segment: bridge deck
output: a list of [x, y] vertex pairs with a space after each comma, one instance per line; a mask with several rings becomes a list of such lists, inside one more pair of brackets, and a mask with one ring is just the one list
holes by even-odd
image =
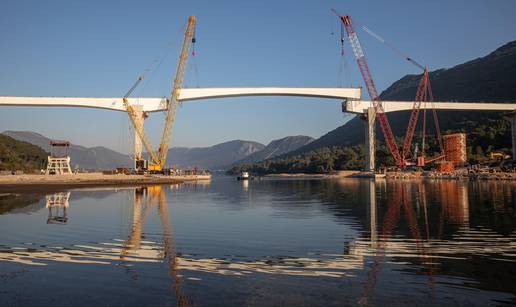
[[[203, 99], [212, 99], [228, 97], [251, 96], [297, 96], [314, 97], [330, 99], [347, 100], [345, 104], [345, 111], [351, 113], [365, 113], [373, 104], [369, 101], [359, 100], [361, 92], [359, 88], [271, 88], [210, 88], [182, 89], [180, 93], [180, 101], [189, 101]], [[120, 111], [126, 111], [121, 97], [34, 97], [0, 96], [0, 106], [35, 106], [68, 107], [84, 107], [106, 109]], [[504, 103], [497, 103], [485, 102], [481, 103], [461, 102], [435, 102], [426, 104], [427, 109], [432, 108], [444, 110], [483, 111], [511, 111], [516, 110], [516, 102]], [[143, 97], [141, 98], [129, 98], [129, 104], [134, 105], [143, 105], [143, 111], [150, 112], [160, 111], [166, 109], [166, 98], [157, 98]], [[392, 112], [408, 110], [412, 110], [413, 102], [407, 101], [384, 101], [383, 105], [386, 112]], [[423, 103], [420, 108], [426, 108]]]
[[[440, 110], [451, 110], [474, 111], [509, 111], [516, 110], [516, 102], [505, 103], [485, 102], [480, 103], [474, 102], [434, 102], [432, 103], [421, 104], [421, 109], [429, 109], [434, 108]], [[345, 112], [362, 114], [367, 112], [368, 108], [373, 106], [372, 101], [354, 100], [348, 100], [345, 104]], [[408, 101], [383, 101], [382, 104], [385, 112], [392, 112], [412, 110], [414, 102]]]
[[[359, 99], [361, 95], [361, 88], [290, 88], [269, 87], [265, 88], [185, 88], [180, 91], [179, 101], [189, 101], [203, 99], [212, 99], [229, 97], [252, 96], [298, 96], [345, 100], [346, 99]], [[19, 106], [37, 106], [70, 107], [85, 107], [107, 109], [121, 111], [126, 111], [121, 97], [34, 97], [0, 96], [0, 105]], [[166, 98], [129, 98], [129, 103], [133, 105], [143, 105], [143, 111], [150, 112], [160, 111], [166, 108]]]

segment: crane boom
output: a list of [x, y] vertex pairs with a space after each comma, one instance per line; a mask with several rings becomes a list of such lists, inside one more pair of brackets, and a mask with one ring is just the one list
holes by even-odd
[[167, 100], [167, 106], [165, 122], [158, 151], [154, 150], [151, 143], [144, 130], [143, 123], [138, 117], [138, 112], [128, 102], [127, 98], [134, 90], [141, 80], [144, 80], [142, 75], [124, 97], [123, 101], [133, 125], [144, 146], [148, 153], [150, 162], [147, 170], [160, 172], [165, 164], [170, 142], [170, 138], [178, 104], [178, 99], [184, 76], [188, 54], [191, 44], [195, 42], [195, 28], [196, 20], [195, 16], [189, 16], [187, 26], [185, 32], [178, 64], [170, 99]]
[[166, 162], [172, 131], [173, 124], [175, 119], [177, 108], [179, 104], [178, 99], [183, 81], [189, 50], [192, 43], [195, 43], [195, 32], [196, 16], [189, 16], [187, 26], [185, 31], [180, 55], [172, 90], [167, 109], [165, 123], [158, 152], [159, 156], [155, 164], [156, 170], [161, 170]]
[[379, 96], [373, 79], [367, 64], [367, 62], [356, 32], [353, 27], [350, 15], [345, 15], [341, 16], [334, 11], [341, 20], [344, 25], [351, 45], [368, 92], [371, 100], [372, 100], [375, 112], [380, 124], [381, 129], [390, 152], [397, 165], [402, 165], [403, 161], [399, 151], [386, 114], [384, 111], [382, 103]]
[[135, 89], [144, 78], [144, 76], [142, 75], [140, 75], [137, 80], [124, 96], [123, 98], [126, 99], [130, 96]]
[[[410, 150], [414, 133], [417, 123], [419, 116], [421, 104], [424, 101], [428, 101], [431, 95], [429, 94], [430, 86], [428, 72], [425, 66], [422, 78], [420, 80], [417, 90], [411, 114], [410, 115], [409, 121], [404, 141], [402, 154], [402, 158], [405, 164], [406, 159]], [[424, 148], [421, 149], [424, 151]]]
[[[432, 102], [433, 98], [429, 76], [428, 69], [400, 50], [392, 45], [379, 35], [362, 24], [361, 27], [364, 31], [392, 50], [406, 60], [423, 71], [422, 77], [416, 91], [416, 95], [413, 106], [404, 140], [401, 156], [402, 158], [402, 166], [408, 165], [407, 157], [410, 151], [414, 133], [419, 118], [421, 103], [424, 102]], [[437, 156], [441, 157], [444, 156], [444, 152], [437, 114], [435, 109], [432, 107], [435, 128], [440, 147], [441, 153]], [[422, 155], [424, 159], [426, 120], [426, 108], [423, 115], [422, 150]], [[426, 160], [426, 163], [437, 160], [435, 159]]]
[[424, 71], [425, 67], [407, 55], [397, 48], [392, 45], [380, 36], [365, 26], [361, 25], [362, 29], [367, 33], [389, 48], [406, 60], [415, 66]]

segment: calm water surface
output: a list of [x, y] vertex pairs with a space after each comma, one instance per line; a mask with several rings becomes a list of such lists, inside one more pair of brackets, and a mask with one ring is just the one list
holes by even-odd
[[315, 180], [268, 180], [241, 182], [223, 176], [208, 182], [133, 188], [96, 188], [58, 192], [0, 193], [0, 306], [150, 306], [177, 305], [215, 306], [256, 305], [262, 306], [423, 305], [516, 305], [516, 183], [502, 182], [423, 181]]

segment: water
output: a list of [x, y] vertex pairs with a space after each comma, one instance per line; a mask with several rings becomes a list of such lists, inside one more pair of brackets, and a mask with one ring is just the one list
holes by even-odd
[[374, 181], [354, 179], [330, 180], [268, 180], [241, 182], [224, 176], [205, 183], [154, 186], [146, 188], [96, 188], [58, 192], [0, 193], [0, 306], [143, 306], [194, 305], [198, 306], [247, 305], [271, 306], [414, 305], [515, 305], [516, 299], [516, 183], [505, 182], [429, 181]]

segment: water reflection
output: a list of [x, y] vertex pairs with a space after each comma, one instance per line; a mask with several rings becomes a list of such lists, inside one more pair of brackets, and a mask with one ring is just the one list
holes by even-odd
[[[8, 263], [27, 266], [48, 266], [54, 263], [122, 268], [131, 280], [156, 280], [157, 273], [147, 273], [153, 265], [166, 264], [167, 282], [178, 305], [188, 305], [194, 302], [207, 304], [216, 296], [222, 304], [245, 304], [251, 288], [254, 295], [263, 299], [267, 293], [264, 288], [281, 289], [286, 293], [311, 289], [317, 284], [321, 293], [308, 298], [301, 294], [306, 303], [328, 305], [332, 302], [348, 304], [380, 305], [413, 290], [413, 297], [406, 297], [406, 304], [463, 303], [473, 298], [475, 304], [499, 302], [515, 303], [516, 290], [512, 288], [516, 272], [516, 228], [513, 183], [453, 181], [376, 181], [343, 179], [339, 180], [268, 180], [248, 182], [246, 186], [234, 180], [214, 180], [208, 184], [195, 184], [141, 187], [115, 191], [103, 191], [103, 199], [94, 192], [74, 191], [45, 195], [44, 206], [48, 214], [47, 223], [55, 222], [70, 227], [88, 217], [100, 217], [118, 202], [111, 199], [119, 195], [121, 210], [128, 210], [125, 230], [119, 235], [110, 228], [102, 229], [101, 233], [109, 233], [113, 239], [92, 241], [85, 229], [72, 228], [83, 237], [58, 244], [0, 243], [0, 265]], [[272, 302], [297, 303], [273, 291]], [[25, 217], [13, 214], [27, 205], [3, 211], [14, 219], [21, 220]], [[97, 225], [116, 223], [118, 210]], [[339, 290], [344, 284], [350, 294], [344, 299]], [[217, 297], [219, 292], [241, 293], [230, 297]], [[86, 210], [91, 204], [105, 204], [94, 209]], [[71, 212], [74, 223], [67, 223]], [[89, 202], [80, 204], [80, 198]]]
[[[417, 271], [427, 276], [426, 286], [434, 293], [436, 281], [434, 275], [449, 273], [449, 269], [459, 261], [467, 263], [473, 257], [477, 258], [475, 263], [481, 265], [461, 272], [461, 277], [483, 280], [479, 288], [508, 291], [514, 294], [514, 290], [505, 286], [497, 287], [492, 284], [488, 274], [477, 274], [481, 271], [497, 270], [498, 265], [492, 264], [492, 260], [516, 262], [516, 234], [513, 230], [507, 237], [501, 236], [489, 228], [470, 226], [470, 213], [468, 195], [468, 182], [460, 181], [447, 181], [428, 183], [421, 181], [409, 184], [400, 181], [390, 183], [387, 192], [387, 206], [381, 227], [381, 234], [377, 236], [376, 209], [376, 192], [377, 184], [370, 182], [370, 241], [359, 239], [355, 243], [366, 247], [364, 251], [374, 259], [369, 269], [363, 293], [359, 301], [362, 304], [369, 304], [374, 292], [382, 265], [388, 264], [387, 257], [398, 263], [409, 263], [417, 265]], [[507, 273], [498, 272], [496, 284], [500, 285], [500, 279], [510, 283], [514, 281], [514, 264]], [[440, 212], [429, 217], [429, 204], [439, 204], [436, 209]], [[452, 232], [444, 230], [445, 226], [459, 226]], [[409, 228], [401, 233], [399, 228], [405, 225]], [[408, 273], [413, 270], [405, 267]], [[432, 232], [431, 225], [436, 229]], [[373, 248], [367, 250], [367, 245]], [[404, 223], [400, 220], [403, 215]], [[496, 206], [496, 201], [491, 204]], [[506, 202], [503, 206], [508, 207]]]
[[[136, 188], [134, 191], [133, 216], [133, 222], [130, 234], [125, 242], [123, 250], [121, 254], [121, 260], [126, 260], [128, 255], [130, 254], [139, 256], [146, 249], [142, 249], [142, 230], [143, 226], [146, 222], [152, 208], [157, 208], [158, 213], [162, 229], [163, 249], [163, 253], [157, 257], [164, 260], [169, 266], [169, 272], [172, 283], [171, 285], [175, 292], [178, 306], [189, 306], [188, 298], [183, 294], [182, 287], [182, 281], [178, 273], [178, 264], [172, 228], [170, 221], [164, 186], [151, 186], [149, 187]], [[144, 206], [143, 203], [144, 198], [146, 201]]]
[[247, 180], [241, 180], [242, 186], [244, 192], [248, 192], [249, 188], [249, 181]]
[[69, 206], [69, 202], [70, 192], [62, 192], [46, 195], [46, 202], [45, 206], [48, 210], [47, 224], [64, 224], [68, 223], [67, 210]]
[[27, 194], [5, 193], [0, 193], [0, 215], [5, 214], [11, 212], [13, 213], [27, 211], [25, 212], [37, 210], [40, 208], [38, 207], [34, 208], [33, 206], [38, 204], [41, 195], [33, 194]]

